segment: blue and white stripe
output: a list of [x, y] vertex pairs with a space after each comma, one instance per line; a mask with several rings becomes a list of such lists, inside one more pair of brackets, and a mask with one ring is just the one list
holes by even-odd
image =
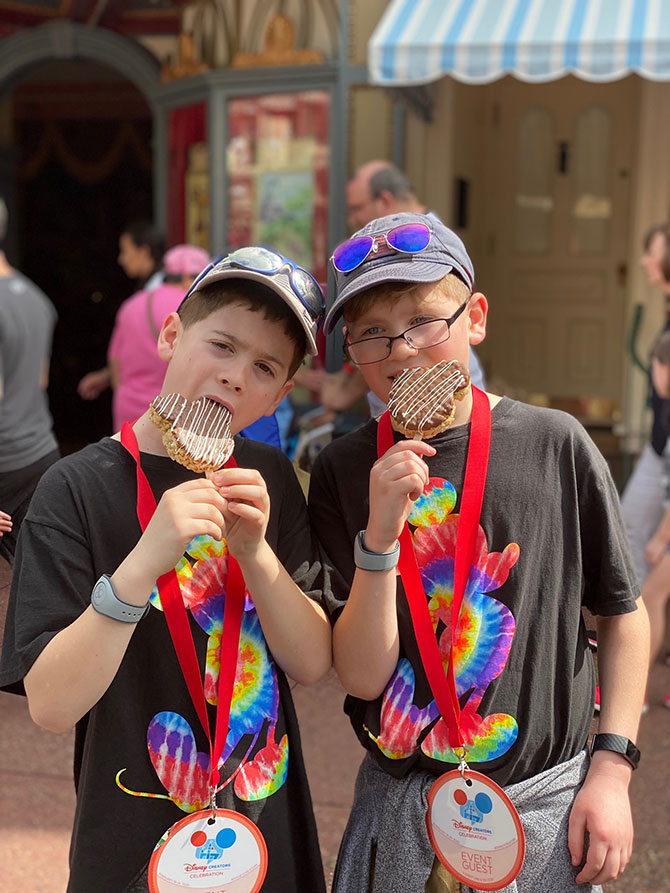
[[670, 0], [391, 0], [368, 45], [368, 66], [372, 83], [402, 85], [429, 83], [447, 74], [465, 83], [488, 83], [508, 74], [529, 82], [551, 81], [570, 73], [588, 81], [612, 81], [634, 72], [653, 80], [670, 80]]

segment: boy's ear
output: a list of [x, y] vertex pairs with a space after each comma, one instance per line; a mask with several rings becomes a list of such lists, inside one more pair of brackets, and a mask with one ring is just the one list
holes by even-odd
[[269, 417], [273, 413], [281, 402], [293, 388], [295, 383], [293, 378], [289, 378], [280, 389], [271, 407], [267, 409], [264, 415]]
[[468, 307], [469, 341], [470, 345], [476, 345], [480, 343], [484, 340], [486, 333], [486, 326], [488, 310], [488, 303], [486, 298], [481, 292], [474, 292], [471, 297]]
[[160, 358], [166, 361], [170, 360], [174, 352], [175, 347], [183, 330], [183, 325], [177, 312], [171, 312], [164, 321], [158, 337], [157, 347], [157, 351]]

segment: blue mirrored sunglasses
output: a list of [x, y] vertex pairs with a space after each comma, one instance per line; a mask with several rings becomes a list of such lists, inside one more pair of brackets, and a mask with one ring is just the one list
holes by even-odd
[[384, 249], [389, 248], [399, 252], [411, 254], [420, 252], [428, 246], [431, 240], [431, 232], [428, 226], [422, 223], [401, 224], [384, 234], [360, 236], [353, 238], [343, 243], [336, 248], [332, 257], [333, 265], [338, 272], [345, 273], [351, 272], [363, 263], [371, 253], [384, 253]]
[[228, 255], [222, 255], [200, 273], [194, 282], [184, 300], [190, 296], [204, 278], [216, 267], [230, 266], [272, 276], [281, 273], [287, 275], [292, 289], [315, 322], [321, 321], [325, 312], [325, 303], [322, 290], [312, 275], [289, 259], [275, 251], [260, 246], [249, 246], [237, 250]]

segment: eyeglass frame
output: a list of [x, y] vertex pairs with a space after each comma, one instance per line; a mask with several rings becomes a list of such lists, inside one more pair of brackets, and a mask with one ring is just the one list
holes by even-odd
[[[344, 359], [358, 367], [384, 361], [391, 355], [393, 342], [401, 339], [412, 348], [418, 351], [431, 348], [449, 340], [452, 326], [465, 310], [470, 301], [472, 295], [471, 293], [450, 318], [439, 317], [410, 326], [401, 333], [395, 336], [374, 336], [370, 338], [365, 338], [352, 342], [345, 340], [343, 344]], [[447, 334], [445, 338], [419, 348], [406, 338], [407, 333], [416, 328], [437, 321], [444, 321], [447, 325]], [[387, 341], [387, 353], [379, 359], [360, 363], [353, 359], [348, 349], [352, 346], [371, 341]]]
[[[227, 261], [233, 269], [247, 270], [271, 277], [281, 273], [286, 276], [293, 292], [310, 315], [314, 323], [319, 326], [325, 316], [326, 308], [325, 301], [321, 287], [315, 278], [310, 272], [275, 250], [261, 246], [244, 246], [231, 252], [220, 255], [205, 268], [196, 278], [182, 301], [182, 305], [197, 289], [202, 280], [220, 264]], [[235, 261], [234, 255], [249, 248], [261, 249], [279, 259], [282, 263], [277, 270], [264, 270]], [[316, 288], [321, 298], [321, 310], [317, 312], [314, 307], [310, 306], [294, 284], [291, 273], [297, 270], [306, 274]], [[289, 267], [289, 273], [284, 272], [284, 267]]]

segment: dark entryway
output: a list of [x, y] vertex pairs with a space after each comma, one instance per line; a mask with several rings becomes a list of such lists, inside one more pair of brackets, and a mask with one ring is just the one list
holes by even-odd
[[14, 256], [9, 260], [43, 289], [57, 308], [59, 320], [55, 335], [49, 393], [56, 434], [64, 454], [111, 433], [111, 393], [86, 402], [77, 396], [77, 385], [82, 375], [105, 364], [106, 350], [118, 306], [135, 288], [117, 263], [119, 233], [124, 224], [136, 219], [152, 219], [152, 191], [151, 120], [149, 108], [137, 89], [108, 68], [84, 61], [44, 65], [31, 73], [14, 92], [16, 159], [14, 216], [17, 227]]

